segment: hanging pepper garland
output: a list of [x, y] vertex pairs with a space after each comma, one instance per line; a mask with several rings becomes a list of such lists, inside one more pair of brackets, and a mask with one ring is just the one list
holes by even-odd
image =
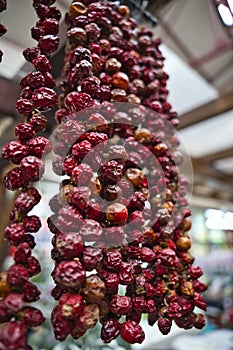
[[[0, 37], [2, 37], [7, 31], [7, 29], [4, 24], [0, 23]], [[4, 0], [0, 2], [0, 13], [6, 10], [7, 9], [7, 5], [6, 0], [4, 2]], [[0, 63], [2, 60], [3, 53], [2, 50], [0, 50]]]
[[[10, 223], [4, 231], [5, 237], [11, 246], [15, 246], [14, 263], [7, 272], [0, 273], [0, 320], [3, 324], [0, 328], [0, 349], [32, 349], [27, 343], [27, 329], [41, 325], [45, 319], [40, 310], [28, 304], [39, 300], [40, 292], [34, 283], [29, 282], [29, 278], [38, 274], [41, 270], [40, 263], [32, 254], [35, 243], [32, 233], [36, 233], [41, 228], [41, 222], [39, 217], [35, 215], [28, 215], [32, 208], [39, 203], [41, 196], [36, 188], [32, 187], [32, 182], [36, 182], [42, 177], [44, 170], [42, 155], [51, 151], [51, 144], [45, 137], [36, 135], [46, 129], [47, 121], [42, 112], [49, 110], [57, 104], [57, 94], [53, 89], [55, 82], [51, 74], [50, 55], [58, 49], [59, 43], [58, 33], [59, 29], [60, 11], [55, 7], [50, 6], [56, 1], [38, 1], [34, 0], [33, 5], [40, 19], [32, 29], [32, 37], [38, 41], [38, 46], [26, 49], [23, 53], [26, 60], [32, 63], [34, 70], [21, 80], [22, 93], [16, 104], [16, 108], [25, 120], [16, 126], [15, 135], [17, 139], [6, 144], [2, 151], [2, 157], [17, 165], [4, 176], [4, 186], [9, 190], [20, 191], [14, 202], [14, 207], [10, 215]], [[0, 1], [0, 7], [6, 7], [6, 2]]]
[[[62, 93], [59, 98], [60, 109], [56, 112], [56, 120], [62, 124], [57, 133], [55, 150], [59, 156], [54, 163], [54, 171], [61, 175], [67, 175], [71, 178], [63, 183], [60, 193], [51, 200], [50, 206], [54, 214], [49, 220], [49, 226], [54, 235], [52, 256], [56, 264], [52, 275], [56, 285], [52, 294], [59, 302], [51, 314], [56, 338], [62, 340], [70, 333], [76, 340], [99, 321], [102, 325], [101, 339], [108, 343], [119, 335], [129, 343], [142, 343], [145, 335], [139, 323], [143, 314], [148, 314], [148, 324], [153, 325], [158, 319], [158, 326], [163, 334], [169, 333], [173, 319], [179, 327], [187, 329], [193, 327], [201, 328], [205, 325], [203, 315], [193, 313], [195, 305], [206, 310], [206, 305], [201, 293], [207, 287], [196, 279], [202, 274], [201, 268], [192, 266], [194, 259], [188, 252], [191, 244], [187, 231], [190, 227], [189, 210], [185, 208], [187, 202], [185, 198], [185, 180], [178, 177], [175, 156], [171, 153], [177, 147], [177, 140], [169, 138], [169, 131], [166, 122], [159, 126], [165, 136], [155, 132], [163, 116], [172, 125], [177, 125], [178, 119], [167, 100], [166, 81], [168, 77], [163, 70], [163, 57], [159, 49], [160, 40], [153, 39], [151, 30], [145, 26], [139, 27], [134, 19], [130, 18], [129, 8], [111, 3], [90, 1], [72, 2], [66, 19], [68, 26], [65, 65], [63, 71]], [[138, 147], [138, 143], [143, 145], [157, 157], [163, 172], [161, 179], [150, 174], [145, 177], [140, 167], [144, 154], [137, 155], [131, 150]], [[158, 217], [151, 228], [143, 226], [144, 221], [153, 213], [144, 209], [147, 200], [152, 210], [159, 204], [155, 197], [162, 182], [166, 183], [166, 198], [157, 212]], [[109, 160], [104, 159], [103, 152], [97, 151], [95, 146], [113, 139], [115, 135], [124, 139], [124, 146], [111, 145], [108, 151]], [[165, 229], [177, 204], [183, 218], [171, 232]], [[126, 113], [118, 110], [114, 102], [133, 103]], [[157, 112], [159, 117], [154, 121], [143, 105]], [[107, 202], [112, 200], [113, 204], [104, 206], [97, 199], [98, 195]], [[130, 199], [126, 198], [130, 182], [134, 192]], [[86, 120], [79, 111], [89, 107]], [[86, 156], [92, 152], [91, 163], [85, 164]], [[151, 177], [154, 185], [148, 192], [148, 181]], [[121, 292], [120, 285], [126, 286], [125, 296]], [[133, 224], [133, 231], [126, 230], [129, 223]], [[143, 227], [141, 233], [137, 227]], [[87, 243], [96, 242], [91, 246]]]
[[[168, 91], [166, 87], [168, 76], [163, 70], [163, 57], [159, 49], [160, 41], [154, 38], [150, 29], [145, 26], [140, 27], [130, 15], [128, 7], [109, 2], [86, 0], [82, 2], [73, 1], [65, 18], [68, 26], [65, 63], [63, 71], [62, 93], [58, 100], [59, 108], [54, 116], [60, 125], [57, 130], [54, 150], [58, 157], [52, 166], [58, 175], [67, 175], [68, 179], [62, 182], [60, 193], [51, 199], [50, 206], [54, 214], [48, 220], [49, 229], [54, 233], [52, 254], [55, 264], [52, 276], [56, 285], [51, 294], [59, 302], [50, 315], [57, 340], [64, 340], [69, 334], [77, 340], [100, 321], [102, 325], [101, 339], [108, 344], [119, 335], [129, 343], [142, 343], [145, 337], [144, 331], [139, 324], [142, 314], [148, 314], [148, 324], [152, 326], [158, 320], [158, 327], [163, 334], [169, 333], [173, 320], [181, 328], [202, 328], [205, 323], [203, 315], [194, 313], [195, 306], [205, 310], [206, 304], [201, 294], [207, 287], [197, 279], [202, 275], [202, 270], [193, 264], [194, 259], [189, 252], [192, 243], [187, 233], [191, 226], [186, 197], [187, 181], [179, 176], [177, 165], [181, 160], [177, 151], [178, 141], [169, 129], [178, 124], [178, 119], [167, 100]], [[46, 129], [46, 118], [40, 113], [57, 105], [57, 95], [53, 90], [54, 84], [48, 57], [57, 50], [60, 13], [53, 5], [53, 0], [34, 0], [33, 5], [40, 19], [32, 30], [32, 37], [38, 41], [38, 46], [24, 51], [25, 59], [32, 63], [35, 69], [21, 81], [22, 93], [15, 107], [27, 120], [17, 126], [15, 132], [18, 139], [4, 146], [2, 156], [18, 166], [6, 174], [4, 185], [9, 190], [22, 190], [15, 202], [15, 207], [10, 216], [11, 223], [5, 230], [5, 236], [11, 245], [16, 246], [15, 263], [7, 272], [1, 274], [1, 291], [0, 320], [3, 324], [0, 329], [0, 343], [2, 349], [31, 348], [26, 341], [26, 329], [40, 324], [45, 320], [40, 311], [24, 304], [39, 299], [39, 290], [27, 279], [40, 272], [39, 262], [31, 255], [34, 244], [33, 236], [29, 232], [37, 232], [40, 227], [39, 217], [27, 215], [40, 199], [38, 191], [29, 184], [42, 178], [44, 167], [41, 157], [52, 150], [48, 139], [35, 134]], [[144, 175], [143, 169], [143, 159], [148, 159], [150, 174]], [[153, 153], [159, 165], [156, 170], [147, 153]], [[100, 152], [98, 147], [109, 143], [107, 154]], [[116, 137], [125, 141], [120, 144], [112, 144]], [[92, 161], [87, 164], [86, 157], [90, 154]], [[146, 225], [148, 218], [152, 222], [151, 226]], [[16, 338], [9, 336], [13, 330]], [[127, 102], [127, 110], [122, 107]], [[87, 113], [80, 114], [85, 108]]]

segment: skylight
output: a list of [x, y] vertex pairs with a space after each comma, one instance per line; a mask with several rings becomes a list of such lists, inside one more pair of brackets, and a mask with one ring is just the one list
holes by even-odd
[[217, 98], [218, 96], [218, 91], [210, 84], [197, 72], [192, 68], [181, 58], [165, 45], [161, 45], [161, 49], [165, 57], [165, 70], [169, 75], [170, 77], [168, 81], [169, 97], [169, 101], [172, 105], [174, 109], [180, 114], [185, 113], [206, 103]]
[[227, 6], [223, 4], [219, 4], [217, 8], [223, 22], [226, 26], [232, 26], [233, 24], [233, 17], [231, 11], [228, 6]]

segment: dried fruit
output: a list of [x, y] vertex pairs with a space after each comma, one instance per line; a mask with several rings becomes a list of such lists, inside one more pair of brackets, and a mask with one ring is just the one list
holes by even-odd
[[86, 275], [84, 268], [80, 262], [76, 260], [66, 260], [68, 261], [63, 261], [58, 264], [57, 264], [52, 273], [52, 276], [55, 282], [66, 288], [77, 289], [84, 283]]
[[4, 304], [6, 308], [8, 313], [13, 314], [17, 313], [18, 312], [22, 309], [24, 305], [23, 298], [22, 294], [16, 293], [11, 293], [7, 295], [7, 296], [4, 300]]
[[21, 123], [17, 125], [15, 129], [15, 134], [20, 140], [24, 142], [25, 141], [29, 140], [33, 137], [35, 133], [31, 124], [27, 123]]
[[55, 35], [47, 34], [48, 35], [41, 36], [39, 39], [39, 43], [38, 45], [42, 52], [46, 54], [51, 54], [55, 52], [58, 48], [60, 43], [60, 39]]
[[72, 174], [72, 178], [76, 185], [80, 186], [88, 184], [91, 179], [93, 175], [93, 171], [91, 167], [87, 164], [83, 163], [73, 168]]
[[4, 232], [5, 236], [5, 237], [9, 242], [12, 245], [16, 245], [22, 242], [24, 238], [25, 234], [25, 230], [23, 226], [19, 224], [15, 223], [6, 227]]
[[127, 296], [114, 295], [110, 303], [110, 309], [113, 313], [121, 315], [129, 314], [130, 313], [132, 309], [132, 305], [131, 298]]
[[85, 5], [81, 2], [75, 1], [73, 1], [69, 8], [69, 13], [72, 19], [74, 19], [78, 16], [82, 14], [82, 15], [86, 13], [87, 9]]
[[91, 241], [96, 241], [100, 239], [102, 235], [102, 228], [99, 223], [94, 220], [89, 219], [85, 219], [79, 231], [80, 234], [84, 241], [88, 242]]
[[31, 215], [33, 216], [25, 216], [22, 221], [23, 225], [24, 228], [26, 232], [34, 232], [34, 233], [38, 231], [41, 227], [41, 222], [39, 217], [35, 215]]
[[117, 71], [118, 73], [121, 67], [121, 63], [115, 58], [110, 58], [110, 59], [106, 61], [105, 68], [107, 73], [112, 75], [113, 74], [117, 73]]
[[20, 320], [28, 327], [37, 327], [41, 325], [45, 320], [45, 318], [40, 310], [37, 308], [29, 306], [26, 306], [19, 314]]
[[31, 249], [28, 243], [26, 242], [22, 242], [24, 243], [20, 243], [17, 247], [17, 249], [15, 253], [14, 258], [15, 262], [21, 264], [26, 264], [28, 259], [31, 255]]
[[7, 273], [7, 281], [8, 281], [10, 285], [16, 286], [20, 286], [27, 282], [28, 278], [28, 271], [24, 266], [19, 264], [15, 264], [10, 267]]
[[107, 293], [112, 293], [112, 294], [117, 292], [119, 284], [119, 279], [118, 274], [107, 270], [101, 270], [99, 273], [102, 279], [104, 280], [106, 288]]
[[60, 313], [60, 310], [58, 306], [56, 306], [53, 310], [51, 314], [51, 323], [52, 323], [56, 339], [61, 341], [65, 340], [68, 335], [70, 334], [72, 327], [71, 321], [64, 319]]
[[0, 327], [0, 349], [5, 350], [26, 349], [27, 343], [26, 331], [26, 327], [24, 323], [20, 321], [11, 321], [13, 322], [8, 322], [4, 324]]
[[189, 270], [190, 274], [190, 276], [192, 279], [196, 279], [202, 276], [203, 272], [201, 268], [198, 266], [190, 266]]
[[136, 187], [140, 185], [142, 181], [143, 177], [143, 174], [141, 170], [136, 168], [130, 168], [128, 169], [127, 169], [124, 175], [127, 180], [131, 182], [134, 187]]
[[86, 278], [85, 288], [82, 288], [82, 293], [86, 301], [87, 301], [90, 303], [95, 303], [99, 304], [105, 297], [106, 290], [105, 285], [105, 284], [98, 275], [94, 274], [91, 275]]
[[191, 248], [191, 242], [190, 238], [185, 236], [181, 236], [181, 238], [180, 236], [176, 242], [176, 246], [181, 250], [184, 250], [185, 251]]
[[168, 318], [159, 318], [158, 323], [159, 330], [160, 330], [162, 334], [166, 335], [170, 332], [172, 324], [172, 321]]
[[20, 114], [21, 114], [28, 117], [30, 116], [33, 110], [33, 105], [31, 101], [26, 99], [19, 99], [16, 103], [16, 108]]
[[94, 105], [94, 101], [91, 97], [91, 96], [85, 93], [74, 92], [70, 92], [66, 97], [64, 101], [64, 103], [66, 107], [71, 112], [77, 112], [81, 110], [86, 108], [91, 107]]
[[129, 80], [128, 76], [124, 73], [120, 72], [116, 72], [112, 77], [112, 84], [114, 87], [115, 88], [126, 90], [127, 90], [129, 84]]
[[[14, 256], [15, 264], [10, 267], [7, 273], [2, 274], [1, 285], [2, 292], [1, 296], [5, 297], [4, 302], [5, 311], [1, 309], [3, 313], [8, 309], [8, 314], [2, 315], [1, 321], [6, 322], [0, 329], [0, 349], [32, 349], [27, 343], [27, 328], [38, 326], [45, 320], [40, 310], [23, 304], [39, 300], [40, 292], [36, 286], [28, 281], [29, 277], [38, 274], [41, 270], [39, 262], [32, 254], [32, 250], [35, 246], [34, 236], [25, 232], [37, 232], [41, 225], [40, 219], [36, 215], [28, 216], [27, 214], [40, 200], [41, 196], [35, 188], [28, 187], [29, 183], [40, 179], [44, 171], [44, 164], [39, 158], [51, 151], [51, 146], [48, 140], [41, 136], [35, 137], [35, 133], [44, 131], [48, 121], [38, 110], [44, 111], [50, 109], [56, 105], [58, 100], [57, 94], [50, 88], [56, 86], [51, 73], [51, 66], [49, 60], [42, 52], [52, 53], [58, 47], [59, 41], [57, 35], [59, 28], [60, 11], [53, 7], [48, 7], [53, 4], [55, 0], [34, 0], [33, 5], [40, 19], [31, 31], [33, 38], [39, 41], [38, 47], [33, 47], [23, 51], [25, 59], [33, 64], [36, 70], [30, 73], [21, 80], [20, 84], [23, 90], [20, 97], [16, 103], [16, 109], [26, 120], [15, 127], [15, 135], [19, 140], [10, 142], [3, 147], [3, 157], [20, 166], [7, 173], [4, 179], [4, 186], [11, 190], [21, 189], [22, 191], [15, 200], [13, 209], [10, 215], [11, 223], [5, 228], [5, 236], [11, 245], [16, 246]], [[6, 7], [6, 2], [1, 1], [0, 6]], [[12, 316], [14, 317], [13, 321], [9, 322]], [[3, 25], [0, 30], [4, 31]]]
[[6, 144], [5, 144], [2, 150], [2, 156], [3, 158], [8, 160], [15, 164], [19, 164], [22, 159], [26, 156], [28, 155], [29, 150], [27, 145], [23, 144], [19, 141], [12, 141]]
[[128, 212], [127, 208], [123, 205], [119, 203], [115, 203], [107, 207], [106, 211], [106, 215], [107, 219], [111, 224], [118, 225], [123, 225], [126, 221], [128, 217]]
[[23, 177], [21, 168], [19, 167], [17, 167], [7, 172], [5, 176], [3, 181], [4, 187], [8, 189], [9, 190], [13, 191], [24, 188], [28, 185], [28, 181]]
[[106, 254], [103, 260], [103, 263], [106, 267], [107, 268], [114, 271], [119, 269], [122, 261], [122, 256], [119, 250], [115, 249], [109, 249], [106, 253]]
[[194, 324], [195, 328], [200, 329], [202, 329], [205, 325], [206, 324], [205, 319], [203, 314], [197, 314], [195, 318]]
[[102, 257], [102, 253], [100, 249], [93, 247], [90, 246], [89, 248], [88, 246], [84, 248], [83, 253], [80, 259], [84, 267], [87, 271], [91, 271], [96, 268], [98, 264]]
[[37, 181], [43, 176], [45, 168], [44, 169], [44, 164], [42, 160], [34, 156], [28, 156], [24, 158], [23, 158], [20, 163], [20, 170], [21, 168], [23, 178], [29, 181], [37, 182], [35, 181]]
[[134, 268], [131, 264], [126, 262], [122, 262], [120, 266], [119, 277], [120, 283], [124, 285], [127, 285], [131, 283], [134, 279]]
[[72, 153], [74, 157], [82, 159], [91, 151], [92, 147], [91, 143], [89, 141], [85, 140], [81, 142], [76, 144], [72, 147]]
[[110, 343], [113, 339], [117, 338], [120, 333], [121, 324], [116, 320], [114, 319], [109, 319], [102, 324], [101, 333], [101, 338], [104, 343]]
[[28, 281], [27, 281], [23, 283], [22, 290], [25, 302], [33, 302], [38, 300], [39, 298], [41, 293], [35, 285]]
[[34, 276], [40, 273], [41, 271], [41, 267], [39, 262], [38, 259], [33, 256], [30, 256], [27, 261], [27, 267], [28, 273], [30, 277]]
[[120, 334], [123, 339], [127, 342], [131, 344], [137, 343], [141, 344], [145, 338], [145, 335], [140, 325], [138, 324], [134, 321], [129, 320], [129, 321], [124, 322], [121, 327]]
[[20, 194], [19, 195], [16, 199], [15, 202], [15, 207], [20, 214], [26, 214], [39, 202], [41, 197], [37, 190], [32, 188], [28, 188], [28, 189]]
[[28, 143], [30, 155], [40, 158], [51, 152], [52, 148], [52, 146], [49, 140], [42, 136], [38, 136], [29, 141]]
[[34, 107], [39, 109], [41, 111], [45, 111], [51, 108], [56, 106], [58, 100], [56, 92], [55, 93], [52, 89], [45, 87], [41, 87], [33, 91], [32, 98], [32, 100]]
[[98, 175], [101, 182], [105, 184], [112, 185], [116, 184], [121, 178], [122, 176], [122, 165], [118, 163], [118, 162], [114, 160], [111, 160], [107, 162], [98, 170]]
[[41, 132], [45, 130], [46, 128], [47, 123], [47, 119], [42, 114], [38, 113], [34, 113], [30, 119], [30, 123], [32, 126], [35, 132]]
[[74, 319], [78, 317], [82, 313], [83, 309], [83, 299], [81, 295], [80, 294], [68, 293], [63, 293], [59, 300], [59, 310], [61, 317], [62, 317], [66, 319]]
[[55, 239], [56, 244], [56, 248], [58, 251], [61, 257], [65, 259], [70, 259], [80, 257], [80, 256], [84, 249], [84, 246], [82, 242], [82, 237], [78, 234], [75, 232], [69, 232], [65, 233], [59, 232], [56, 236], [56, 241]]
[[0, 297], [3, 298], [5, 297], [12, 291], [11, 286], [7, 280], [7, 272], [1, 272], [0, 275]]

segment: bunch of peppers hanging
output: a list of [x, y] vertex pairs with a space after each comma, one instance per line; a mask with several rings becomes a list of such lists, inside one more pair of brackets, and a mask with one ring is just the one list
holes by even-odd
[[[60, 13], [53, 5], [55, 0], [32, 0], [39, 19], [31, 32], [38, 45], [24, 51], [24, 58], [33, 64], [34, 70], [21, 80], [21, 96], [15, 106], [25, 120], [16, 126], [15, 133], [17, 139], [3, 146], [2, 157], [17, 165], [5, 175], [4, 186], [11, 191], [19, 190], [10, 218], [10, 223], [3, 232], [10, 245], [15, 246], [14, 263], [7, 271], [0, 274], [0, 349], [32, 349], [27, 343], [27, 329], [43, 324], [44, 320], [42, 313], [28, 303], [38, 300], [40, 292], [28, 279], [40, 272], [40, 263], [31, 253], [35, 245], [33, 234], [40, 229], [40, 219], [36, 215], [27, 215], [42, 197], [32, 183], [40, 180], [44, 172], [43, 157], [53, 150], [56, 155], [53, 167], [55, 173], [67, 177], [61, 183], [59, 192], [51, 198], [49, 205], [53, 213], [48, 219], [48, 226], [53, 234], [51, 255], [55, 264], [52, 275], [56, 285], [51, 293], [57, 303], [50, 316], [56, 339], [63, 341], [69, 334], [76, 340], [100, 322], [102, 326], [100, 335], [103, 342], [108, 343], [120, 335], [128, 343], [142, 343], [145, 335], [140, 323], [142, 315], [147, 315], [148, 324], [152, 326], [157, 322], [162, 334], [169, 334], [173, 321], [181, 328], [203, 328], [205, 324], [203, 314], [194, 312], [195, 306], [206, 311], [206, 303], [201, 293], [206, 290], [206, 286], [197, 279], [203, 274], [201, 268], [193, 265], [194, 257], [190, 254], [191, 242], [188, 232], [191, 226], [186, 196], [188, 182], [178, 173], [182, 157], [177, 149], [179, 142], [172, 129], [178, 125], [178, 118], [167, 99], [168, 91], [166, 87], [168, 76], [163, 69], [164, 58], [159, 48], [160, 40], [153, 38], [153, 33], [147, 26], [139, 26], [130, 15], [129, 7], [111, 2], [85, 0], [81, 2], [73, 1], [66, 16], [67, 34], [65, 63], [62, 73], [61, 94], [57, 96], [51, 71], [50, 56], [58, 49], [59, 43], [58, 37]], [[46, 129], [46, 118], [42, 113], [58, 105], [55, 117], [59, 125], [55, 133], [55, 144], [37, 134]]]

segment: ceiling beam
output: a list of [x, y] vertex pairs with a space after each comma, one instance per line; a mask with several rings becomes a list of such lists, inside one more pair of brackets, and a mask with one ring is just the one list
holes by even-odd
[[198, 159], [203, 163], [213, 163], [213, 162], [218, 160], [225, 159], [233, 157], [233, 147], [232, 147], [228, 149], [227, 149], [217, 152], [208, 155], [200, 158]]
[[209, 203], [206, 205], [212, 205], [212, 202], [213, 200], [218, 201], [226, 201], [230, 203], [232, 203], [233, 199], [233, 195], [226, 192], [224, 192], [220, 190], [211, 189], [209, 186], [196, 184], [195, 185], [193, 189], [193, 192], [192, 196], [197, 196], [200, 198], [209, 198]]
[[173, 0], [158, 0], [156, 1], [152, 0], [150, 1], [149, 2], [147, 6], [147, 10], [154, 14], [158, 14], [156, 13], [161, 10], [163, 8], [169, 3]]
[[179, 130], [193, 125], [202, 121], [204, 121], [214, 117], [215, 116], [233, 109], [233, 91], [232, 91], [225, 94], [214, 100], [195, 109], [180, 116], [180, 123], [178, 128]]
[[233, 181], [232, 174], [228, 174], [228, 173], [221, 172], [221, 173], [218, 178], [219, 178], [220, 181], [225, 183], [226, 184], [231, 184], [231, 191], [233, 194]]
[[[206, 177], [210, 177], [214, 179], [222, 179], [223, 173], [219, 170], [212, 167], [208, 164], [202, 162], [200, 159], [192, 158], [192, 164], [194, 172], [194, 173], [206, 176]], [[233, 183], [233, 178], [232, 181]]]
[[218, 182], [222, 189], [224, 189], [232, 194], [233, 194], [233, 177], [220, 171], [220, 170], [215, 169], [209, 165], [205, 163], [203, 163], [200, 159], [196, 159], [192, 158], [192, 163], [194, 174], [197, 177], [201, 177], [203, 181], [201, 182], [209, 181], [207, 180], [212, 180]]
[[202, 193], [198, 192], [192, 195], [191, 201], [191, 205], [194, 207], [196, 207], [206, 209], [206, 208], [219, 209], [226, 211], [226, 207], [227, 209], [227, 211], [233, 211], [233, 206], [232, 201], [231, 201], [228, 199], [219, 198], [215, 199], [212, 195], [209, 195], [207, 194], [203, 196]]

